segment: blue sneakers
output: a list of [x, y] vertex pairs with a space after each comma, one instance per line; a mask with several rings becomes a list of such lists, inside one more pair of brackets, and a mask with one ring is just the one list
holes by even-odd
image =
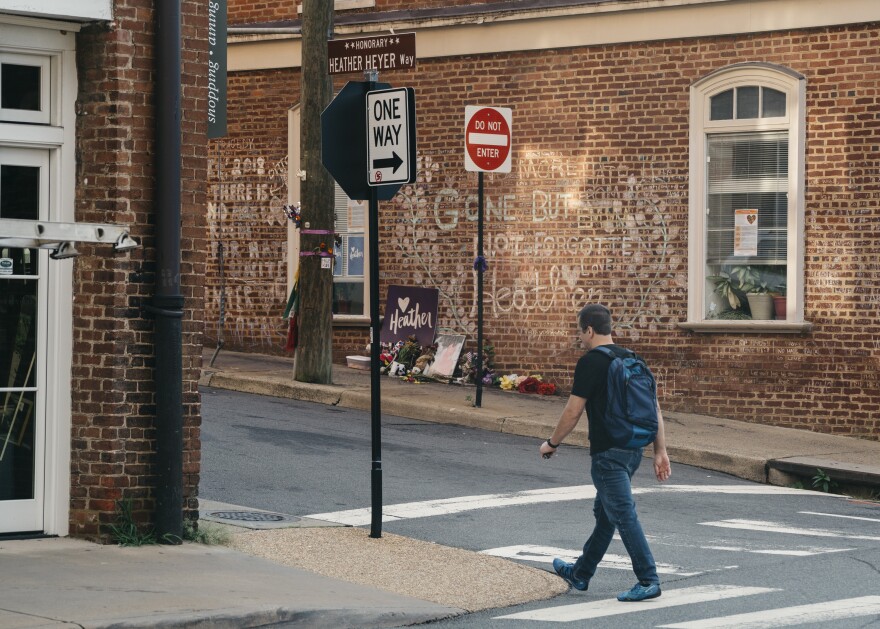
[[633, 602], [656, 598], [661, 595], [661, 589], [659, 584], [653, 583], [638, 583], [628, 591], [622, 593], [617, 596], [617, 600], [623, 602]]
[[558, 558], [554, 558], [552, 564], [556, 573], [573, 587], [578, 590], [585, 591], [588, 587], [588, 582], [577, 578], [574, 575], [574, 564], [565, 562]]

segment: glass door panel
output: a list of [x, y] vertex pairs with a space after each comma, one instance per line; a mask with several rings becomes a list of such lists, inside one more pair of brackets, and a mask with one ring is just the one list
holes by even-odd
[[[44, 404], [45, 306], [46, 290], [45, 286], [46, 252], [38, 249], [6, 246], [0, 239], [0, 533], [38, 531], [43, 527], [44, 436], [45, 430]], [[46, 220], [48, 212], [48, 182], [49, 152], [44, 150], [3, 148], [0, 152], [0, 219]]]

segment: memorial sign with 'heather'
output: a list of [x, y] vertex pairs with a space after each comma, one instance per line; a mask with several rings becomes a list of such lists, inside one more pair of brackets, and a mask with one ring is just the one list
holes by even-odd
[[435, 335], [438, 306], [438, 289], [391, 285], [388, 289], [384, 320], [380, 335], [380, 343], [395, 343], [399, 341], [404, 341], [413, 334], [422, 346], [433, 344]]

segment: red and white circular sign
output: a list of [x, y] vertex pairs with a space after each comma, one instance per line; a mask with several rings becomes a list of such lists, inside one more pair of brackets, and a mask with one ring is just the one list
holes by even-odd
[[512, 120], [511, 109], [490, 107], [467, 106], [465, 113], [465, 167], [466, 171], [487, 172], [511, 172], [511, 150]]

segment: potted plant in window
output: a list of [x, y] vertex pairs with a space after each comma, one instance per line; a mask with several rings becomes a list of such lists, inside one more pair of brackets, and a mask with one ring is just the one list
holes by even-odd
[[786, 283], [785, 279], [783, 279], [774, 286], [773, 295], [773, 300], [775, 316], [776, 320], [785, 320], [787, 317], [787, 296]]
[[731, 276], [736, 279], [741, 289], [746, 295], [752, 319], [757, 320], [772, 320], [774, 314], [770, 275], [763, 269], [756, 266], [746, 265], [734, 267], [731, 271]]
[[721, 319], [724, 312], [741, 311], [742, 299], [746, 296], [740, 289], [739, 282], [728, 273], [723, 271], [716, 275], [706, 277], [714, 285], [714, 292], [720, 299], [720, 303], [716, 304], [721, 307], [716, 316]]

